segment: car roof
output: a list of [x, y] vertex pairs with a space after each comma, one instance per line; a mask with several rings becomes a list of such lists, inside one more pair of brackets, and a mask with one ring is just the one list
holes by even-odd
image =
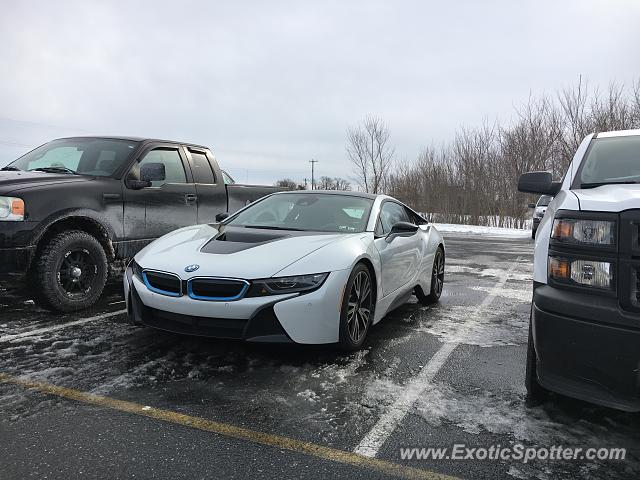
[[88, 135], [86, 136], [82, 136], [64, 137], [56, 139], [57, 140], [90, 139], [88, 138], [103, 139], [111, 139], [128, 141], [142, 143], [166, 143], [180, 145], [186, 145], [205, 149], [209, 149], [209, 147], [189, 142], [151, 138], [130, 136], [98, 135]]
[[631, 136], [640, 135], [640, 129], [632, 129], [630, 130], [622, 130], [602, 132], [597, 133], [595, 137], [598, 138], [605, 138], [618, 137]]
[[374, 194], [363, 192], [353, 191], [331, 190], [293, 190], [289, 191], [276, 192], [276, 194], [319, 194], [334, 195], [351, 196], [371, 199], [374, 200], [385, 195]]

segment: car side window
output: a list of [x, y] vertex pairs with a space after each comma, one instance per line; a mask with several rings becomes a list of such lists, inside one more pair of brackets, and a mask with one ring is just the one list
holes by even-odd
[[155, 181], [152, 182], [152, 187], [160, 187], [165, 184], [172, 183], [187, 183], [187, 181], [183, 162], [177, 149], [154, 149], [146, 154], [139, 163], [139, 167], [147, 163], [162, 163], [165, 167], [165, 180]]
[[409, 222], [410, 220], [404, 207], [397, 203], [390, 201], [386, 201], [383, 205], [381, 209], [379, 220], [380, 227], [383, 235], [387, 234], [391, 231], [391, 227], [398, 222], [402, 221]]
[[405, 207], [405, 210], [409, 218], [409, 222], [414, 224], [417, 225], [422, 225], [427, 223], [425, 219], [424, 219], [407, 207]]
[[213, 171], [205, 153], [196, 151], [190, 150], [193, 166], [193, 174], [195, 183], [206, 184], [215, 184], [216, 182]]

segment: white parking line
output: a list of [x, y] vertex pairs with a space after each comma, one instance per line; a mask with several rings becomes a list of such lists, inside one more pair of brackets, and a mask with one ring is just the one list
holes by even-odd
[[120, 311], [111, 312], [87, 318], [47, 327], [24, 332], [17, 334], [1, 336], [0, 338], [0, 342], [5, 342], [21, 338], [28, 337], [63, 329], [73, 326], [80, 325], [116, 316], [127, 312], [124, 310], [118, 310]]
[[[420, 396], [430, 385], [432, 381], [444, 365], [459, 343], [444, 343], [418, 374], [403, 388], [402, 393], [377, 422], [355, 449], [354, 453], [369, 457], [375, 457], [380, 449], [406, 415], [411, 407]], [[484, 310], [491, 304], [504, 286], [522, 257], [518, 257], [509, 267], [503, 276], [481, 303], [476, 311], [476, 317], [482, 315]]]

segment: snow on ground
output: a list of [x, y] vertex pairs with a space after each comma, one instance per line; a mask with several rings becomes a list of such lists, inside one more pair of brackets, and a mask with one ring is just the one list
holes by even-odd
[[438, 231], [448, 233], [470, 234], [495, 236], [516, 237], [530, 237], [532, 231], [528, 230], [509, 228], [495, 227], [471, 225], [448, 224], [438, 223], [431, 224], [436, 227]]

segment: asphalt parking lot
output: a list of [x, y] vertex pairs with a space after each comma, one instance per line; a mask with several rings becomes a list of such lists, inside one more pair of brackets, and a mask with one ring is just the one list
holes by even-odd
[[[438, 474], [466, 478], [639, 478], [640, 417], [556, 396], [539, 407], [526, 407], [523, 383], [531, 286], [532, 241], [527, 238], [485, 237], [447, 234], [447, 267], [444, 293], [439, 305], [427, 308], [413, 302], [401, 307], [373, 328], [363, 350], [348, 355], [329, 347], [265, 346], [178, 336], [126, 324], [119, 284], [114, 284], [97, 307], [74, 315], [53, 315], [34, 306], [26, 295], [3, 285], [0, 294], [0, 479], [37, 478], [291, 478], [384, 478], [437, 478]], [[400, 447], [451, 447], [456, 444], [477, 447], [524, 445], [538, 447], [626, 447], [625, 461], [556, 460], [524, 462], [501, 460], [403, 460]]]

